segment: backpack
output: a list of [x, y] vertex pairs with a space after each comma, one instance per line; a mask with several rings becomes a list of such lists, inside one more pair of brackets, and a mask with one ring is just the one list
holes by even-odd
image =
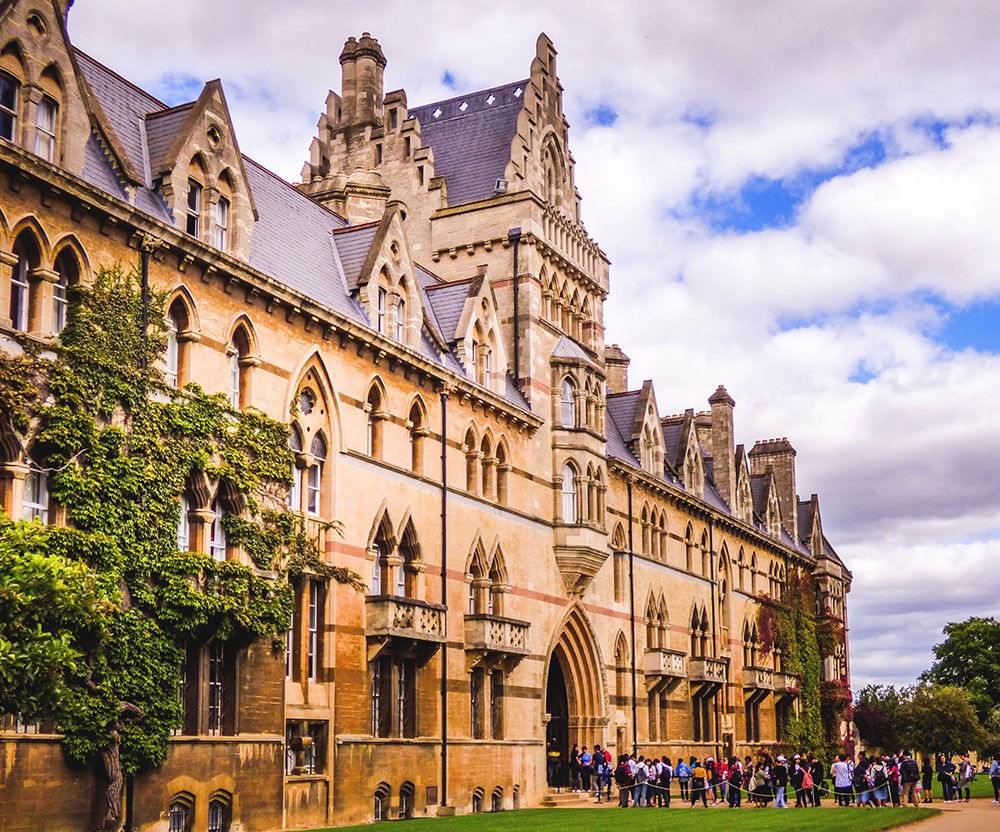
[[626, 786], [630, 784], [631, 778], [627, 762], [622, 762], [615, 771], [615, 781], [618, 786]]
[[883, 788], [888, 785], [887, 775], [885, 765], [879, 764], [872, 767], [873, 782], [876, 788]]
[[919, 768], [915, 760], [911, 759], [905, 759], [900, 768], [901, 780], [906, 783], [913, 782], [918, 782], [920, 778]]
[[802, 789], [813, 789], [815, 785], [813, 776], [808, 768], [804, 768], [803, 771], [804, 771], [802, 781]]
[[640, 785], [646, 783], [648, 779], [648, 771], [645, 765], [640, 765], [636, 771], [635, 782]]

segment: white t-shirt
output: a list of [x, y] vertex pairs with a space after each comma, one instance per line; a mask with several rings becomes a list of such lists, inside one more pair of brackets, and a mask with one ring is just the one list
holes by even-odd
[[838, 760], [831, 765], [831, 774], [834, 779], [834, 783], [835, 787], [844, 788], [852, 786], [852, 773], [850, 767], [847, 762]]

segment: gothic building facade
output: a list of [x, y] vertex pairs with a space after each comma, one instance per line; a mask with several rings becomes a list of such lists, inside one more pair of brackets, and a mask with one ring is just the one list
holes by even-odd
[[[605, 341], [603, 306], [610, 290], [609, 258], [584, 228], [553, 44], [542, 34], [525, 78], [449, 100], [411, 107], [403, 90], [384, 92], [382, 46], [367, 33], [344, 44], [340, 90], [328, 94], [298, 185], [288, 184], [240, 152], [220, 82], [209, 82], [195, 101], [169, 107], [70, 45], [64, 0], [0, 2], [0, 350], [59, 339], [69, 286], [109, 264], [134, 261], [142, 234], [157, 238], [149, 280], [169, 295], [166, 377], [179, 387], [193, 381], [290, 424], [297, 467], [289, 504], [315, 525], [326, 558], [364, 575], [367, 593], [315, 578], [302, 580], [284, 654], [218, 655], [193, 694], [163, 766], [136, 777], [132, 823], [139, 830], [277, 830], [538, 805], [546, 795], [546, 748], [601, 744], [615, 753], [723, 756], [779, 743], [804, 694], [778, 652], [760, 650], [757, 611], [799, 573], [812, 575], [818, 612], [844, 625], [851, 576], [824, 535], [817, 496], [798, 498], [793, 445], [783, 439], [737, 444], [731, 395], [706, 387], [708, 409], [662, 416], [651, 381], [630, 385], [626, 353]], [[57, 736], [11, 715], [0, 733], [0, 824], [6, 829], [82, 830], [94, 826], [96, 807], [79, 799], [100, 777], [65, 765]], [[11, 432], [0, 443], [0, 495], [7, 515], [59, 521], [29, 447]], [[187, 509], [177, 545], [209, 552], [217, 501], [208, 493], [177, 495]], [[826, 681], [848, 681], [846, 636], [822, 661]], [[328, 519], [343, 523], [343, 538], [322, 530]]]

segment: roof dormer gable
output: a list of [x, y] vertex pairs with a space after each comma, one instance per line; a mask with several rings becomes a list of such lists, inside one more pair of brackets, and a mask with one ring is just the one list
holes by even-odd
[[[335, 232], [335, 243], [338, 248], [353, 237], [362, 244], [370, 240], [357, 276], [345, 274], [349, 291], [356, 291], [374, 329], [387, 337], [413, 349], [419, 348], [424, 318], [423, 306], [416, 273], [416, 267], [412, 259], [398, 204], [390, 204], [372, 233], [371, 226], [349, 227]], [[344, 245], [344, 256], [348, 255], [349, 245]]]
[[705, 474], [705, 469], [703, 452], [695, 425], [692, 411], [686, 411], [683, 428], [681, 448], [684, 448], [681, 466], [683, 481], [686, 489], [691, 493], [700, 498], [704, 496]]
[[31, 3], [15, 0], [0, 5], [0, 72], [4, 77], [9, 119], [5, 122], [10, 134], [2, 138], [77, 176], [83, 176], [88, 143], [93, 127], [97, 129], [105, 147], [115, 159], [124, 179], [138, 182], [138, 171], [128, 162], [79, 69], [65, 26], [66, 3], [49, 0], [35, 0]]
[[249, 259], [252, 229], [257, 215], [243, 160], [234, 131], [221, 82], [214, 80], [207, 83], [196, 101], [176, 107], [151, 113], [145, 117], [146, 146], [149, 171], [154, 187], [158, 187], [173, 214], [175, 225], [193, 237], [242, 260]]
[[456, 328], [456, 337], [458, 353], [468, 376], [480, 384], [495, 392], [503, 392], [507, 368], [507, 357], [505, 351], [496, 300], [491, 283], [484, 268], [471, 283]]
[[736, 502], [735, 511], [737, 518], [748, 524], [753, 524], [753, 496], [751, 486], [751, 477], [743, 444], [736, 447]]

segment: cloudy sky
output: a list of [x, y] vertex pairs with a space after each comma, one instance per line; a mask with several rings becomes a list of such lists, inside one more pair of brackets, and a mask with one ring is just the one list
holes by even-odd
[[345, 37], [370, 30], [387, 52], [386, 89], [405, 88], [413, 106], [526, 77], [539, 31], [555, 41], [585, 223], [613, 261], [606, 334], [631, 354], [633, 382], [652, 377], [664, 413], [707, 407], [706, 399], [721, 382], [736, 400], [737, 442], [787, 435], [797, 449], [799, 494], [820, 493], [825, 531], [855, 574], [850, 604], [854, 688], [869, 682], [910, 683], [927, 665], [945, 622], [1000, 613], [1000, 383], [1000, 6], [995, 0], [759, 0], [504, 3], [287, 0], [279, 4], [257, 0], [79, 0], [69, 16], [75, 44], [172, 105], [194, 98], [205, 80], [222, 77], [243, 152], [296, 181], [328, 89], [340, 87], [338, 57]]

